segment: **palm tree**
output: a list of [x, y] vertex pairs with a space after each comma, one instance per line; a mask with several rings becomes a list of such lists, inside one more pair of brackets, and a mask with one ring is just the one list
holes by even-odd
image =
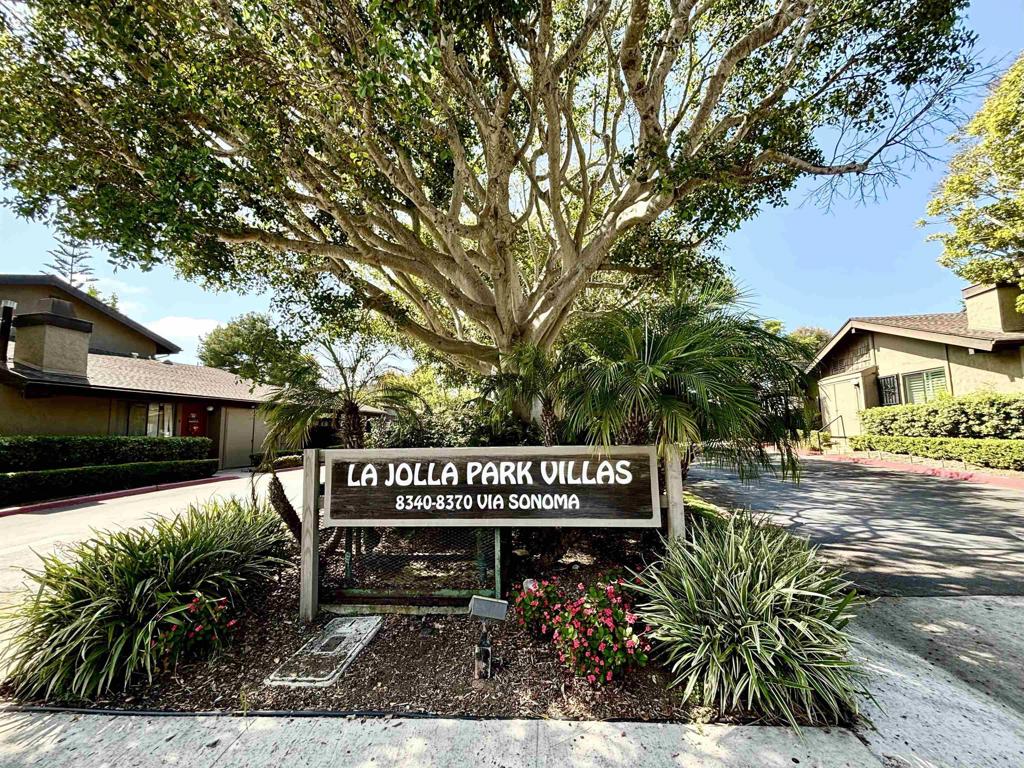
[[[270, 397], [260, 408], [269, 428], [264, 445], [269, 454], [279, 446], [302, 446], [308, 439], [312, 428], [325, 418], [332, 420], [345, 448], [364, 448], [365, 428], [364, 409], [371, 408], [402, 412], [411, 411], [411, 402], [419, 396], [409, 389], [387, 385], [383, 381], [385, 375], [394, 371], [395, 348], [375, 330], [347, 333], [343, 341], [321, 337], [314, 345], [322, 364], [317, 375], [298, 378], [273, 390]], [[359, 321], [356, 328], [370, 328]]]
[[646, 310], [605, 315], [581, 331], [573, 348], [578, 359], [566, 365], [565, 411], [568, 427], [601, 445], [656, 443], [661, 451], [671, 444], [681, 447], [685, 465], [694, 451], [718, 462], [736, 467], [744, 477], [773, 466], [766, 444], [780, 449], [782, 474], [796, 470], [794, 447], [801, 421], [799, 394], [803, 381], [792, 342], [765, 329], [761, 321], [745, 310], [733, 285], [727, 281], [713, 281], [702, 286], [672, 286], [666, 303]]
[[531, 420], [534, 404], [539, 407], [541, 436], [545, 446], [557, 445], [559, 441], [560, 426], [557, 410], [562, 391], [563, 367], [558, 352], [546, 351], [535, 345], [528, 344], [517, 347], [501, 359], [505, 370], [486, 378], [481, 387], [481, 397], [496, 419], [511, 413], [519, 414], [526, 420]]

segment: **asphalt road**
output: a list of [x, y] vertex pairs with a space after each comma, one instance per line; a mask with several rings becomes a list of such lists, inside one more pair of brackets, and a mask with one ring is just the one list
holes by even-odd
[[1003, 488], [818, 459], [807, 460], [799, 483], [769, 479], [744, 485], [731, 472], [705, 467], [692, 467], [687, 484], [695, 492], [721, 504], [746, 507], [772, 514], [774, 520], [815, 541], [828, 556], [843, 564], [857, 583], [868, 592], [880, 595], [927, 596], [992, 595], [1024, 595], [1024, 491]]
[[[25, 588], [25, 577], [22, 569], [37, 567], [40, 555], [50, 553], [69, 543], [88, 538], [93, 531], [144, 525], [152, 518], [171, 515], [189, 505], [213, 498], [235, 495], [248, 497], [250, 493], [249, 474], [244, 472], [228, 472], [227, 475], [243, 475], [236, 479], [134, 495], [76, 506], [0, 518], [0, 609], [16, 602]], [[279, 474], [289, 497], [297, 506], [301, 498], [301, 471], [287, 471]], [[264, 480], [257, 485], [260, 493], [265, 485]]]

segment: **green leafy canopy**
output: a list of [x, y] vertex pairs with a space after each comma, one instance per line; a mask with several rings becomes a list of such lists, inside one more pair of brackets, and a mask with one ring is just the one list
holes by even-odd
[[[72, 236], [107, 245], [118, 265], [169, 262], [185, 277], [220, 287], [273, 289], [284, 305], [318, 314], [359, 306], [378, 312], [410, 339], [476, 372], [491, 373], [507, 351], [525, 342], [549, 349], [592, 290], [633, 294], [637, 275], [657, 281], [675, 252], [714, 242], [767, 204], [778, 204], [800, 176], [820, 177], [826, 194], [892, 181], [902, 163], [919, 157], [931, 132], [947, 124], [970, 72], [973, 37], [959, 22], [967, 0], [683, 0], [670, 6], [643, 0], [456, 2], [362, 0], [159, 0], [132, 4], [116, 0], [33, 0], [0, 9], [0, 181], [15, 191], [11, 203], [21, 216], [48, 218]], [[642, 263], [622, 263], [613, 247], [630, 232], [668, 220], [674, 247]]]

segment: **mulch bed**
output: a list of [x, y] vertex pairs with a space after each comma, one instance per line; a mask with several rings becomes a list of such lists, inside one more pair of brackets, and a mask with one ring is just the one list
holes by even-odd
[[[303, 710], [351, 712], [418, 713], [452, 716], [519, 717], [693, 721], [708, 716], [686, 704], [656, 661], [600, 689], [576, 678], [560, 663], [551, 645], [533, 638], [512, 620], [492, 627], [494, 678], [484, 681], [473, 680], [473, 651], [480, 634], [480, 623], [465, 616], [385, 616], [381, 629], [336, 684], [325, 688], [290, 688], [265, 686], [264, 679], [333, 617], [323, 612], [312, 627], [297, 620], [298, 572], [294, 565], [285, 568], [271, 590], [253, 601], [234, 640], [216, 658], [182, 665], [155, 678], [150, 685], [137, 685], [124, 694], [86, 704], [97, 708], [174, 711]], [[608, 568], [606, 558], [572, 551], [543, 574], [587, 581]], [[523, 562], [514, 571], [521, 578]]]

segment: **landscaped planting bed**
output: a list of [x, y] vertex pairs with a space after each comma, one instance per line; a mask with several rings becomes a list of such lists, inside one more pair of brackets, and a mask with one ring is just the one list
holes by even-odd
[[[729, 668], [710, 693], [698, 682], [706, 675], [699, 657], [685, 669], [669, 667], [687, 647], [701, 648], [702, 621], [722, 622], [717, 633], [730, 665], [746, 657], [762, 671], [766, 661], [788, 671], [803, 658], [826, 665], [846, 658], [841, 624], [829, 637], [827, 646], [802, 655], [796, 631], [782, 640], [763, 634], [764, 658], [749, 635], [736, 647], [727, 634], [758, 620], [766, 633], [777, 618], [792, 627], [807, 612], [822, 638], [831, 608], [838, 606], [844, 624], [851, 603], [842, 601], [843, 582], [827, 568], [824, 604], [806, 595], [789, 610], [786, 590], [773, 586], [784, 570], [801, 590], [818, 590], [816, 561], [805, 545], [777, 530], [764, 537], [752, 532], [732, 552], [727, 579], [759, 606], [759, 612], [735, 624], [724, 606], [714, 610], [680, 606], [683, 617], [697, 628], [694, 643], [683, 638], [679, 624], [664, 619], [680, 598], [668, 578], [658, 582], [647, 570], [645, 595], [633, 592], [634, 573], [653, 561], [660, 549], [656, 533], [636, 530], [574, 531], [567, 552], [555, 563], [519, 548], [509, 567], [513, 608], [505, 622], [492, 625], [494, 678], [473, 680], [474, 648], [480, 636], [480, 622], [465, 616], [385, 616], [380, 631], [335, 684], [321, 688], [270, 687], [264, 681], [290, 656], [314, 636], [333, 616], [323, 611], [311, 626], [297, 619], [298, 557], [293, 550], [277, 574], [234, 601], [233, 628], [212, 656], [181, 654], [176, 663], [154, 664], [152, 676], [90, 696], [30, 694], [19, 699], [23, 703], [63, 704], [111, 709], [182, 711], [326, 710], [339, 712], [557, 718], [743, 722], [785, 722], [788, 716], [748, 707], [744, 698], [731, 699], [723, 685], [734, 686], [742, 670]], [[731, 541], [732, 529], [723, 523], [718, 509], [691, 497], [688, 503], [695, 542], [713, 525], [717, 542]], [[323, 544], [322, 593], [343, 580], [341, 558]], [[729, 574], [745, 571], [742, 550], [756, 540], [766, 563], [742, 584]], [[726, 597], [729, 588], [720, 581], [691, 573], [700, 600]], [[650, 627], [637, 602], [650, 601], [659, 584], [669, 585]], [[841, 698], [828, 722], [850, 723], [855, 711]], [[796, 707], [792, 722], [806, 724], [822, 722]], [[687, 694], [677, 678], [684, 673], [699, 683]], [[521, 588], [523, 577], [540, 578], [537, 588]], [[14, 699], [14, 688], [7, 684], [3, 693]], [[777, 547], [785, 552], [780, 559], [770, 553]], [[515, 543], [538, 542], [528, 536]], [[685, 568], [701, 568], [701, 559]], [[756, 597], [762, 589], [769, 602]]]

